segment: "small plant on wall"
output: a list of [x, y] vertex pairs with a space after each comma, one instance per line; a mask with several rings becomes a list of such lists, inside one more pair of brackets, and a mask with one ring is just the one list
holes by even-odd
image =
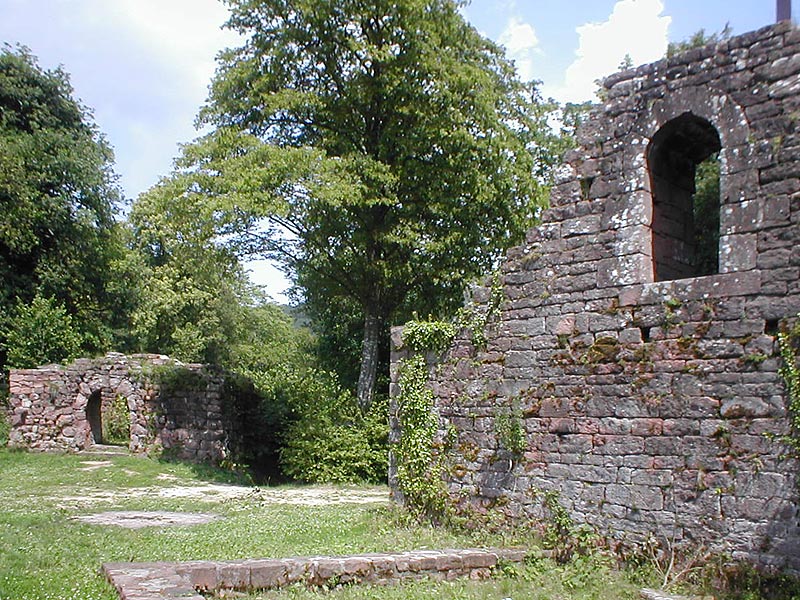
[[511, 406], [497, 414], [495, 422], [495, 429], [498, 440], [501, 447], [515, 455], [519, 456], [523, 454], [527, 448], [527, 436], [522, 421], [522, 412], [520, 408], [513, 403]]

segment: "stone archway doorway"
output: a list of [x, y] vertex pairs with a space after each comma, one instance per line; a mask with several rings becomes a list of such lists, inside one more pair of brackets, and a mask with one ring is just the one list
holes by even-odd
[[102, 397], [100, 391], [95, 391], [89, 396], [86, 407], [86, 418], [90, 425], [91, 437], [92, 444], [103, 444], [102, 409]]

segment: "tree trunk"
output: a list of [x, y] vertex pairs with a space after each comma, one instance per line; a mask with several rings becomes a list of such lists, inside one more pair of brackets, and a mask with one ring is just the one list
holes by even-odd
[[377, 373], [381, 320], [377, 311], [374, 306], [366, 306], [365, 311], [364, 332], [363, 337], [359, 378], [357, 388], [357, 398], [360, 409], [365, 413], [370, 407], [373, 399]]

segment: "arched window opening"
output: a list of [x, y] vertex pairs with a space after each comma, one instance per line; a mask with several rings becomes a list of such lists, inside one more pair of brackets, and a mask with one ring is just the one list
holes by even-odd
[[690, 113], [686, 113], [665, 124], [654, 136], [648, 149], [647, 158], [650, 175], [653, 207], [652, 228], [652, 246], [655, 281], [673, 280], [719, 273], [719, 216], [720, 212], [719, 163], [718, 154], [721, 148], [719, 134], [711, 123]]
[[103, 444], [102, 421], [102, 400], [100, 391], [95, 391], [90, 396], [87, 402], [86, 409], [86, 417], [89, 423], [93, 442], [95, 444]]

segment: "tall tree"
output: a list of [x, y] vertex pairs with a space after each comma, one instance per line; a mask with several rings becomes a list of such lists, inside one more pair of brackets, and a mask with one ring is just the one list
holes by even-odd
[[208, 205], [196, 201], [194, 194], [176, 187], [180, 180], [167, 179], [154, 186], [135, 201], [129, 216], [137, 253], [141, 261], [141, 282], [131, 320], [133, 336], [140, 350], [166, 353], [179, 360], [227, 365], [246, 325], [246, 313], [255, 303], [254, 292], [235, 254], [215, 241], [217, 231]]
[[[435, 313], [459, 303], [466, 281], [491, 268], [503, 249], [518, 241], [545, 200], [541, 180], [552, 158], [546, 118], [550, 107], [542, 103], [533, 84], [520, 82], [501, 48], [478, 34], [459, 13], [462, 1], [442, 0], [226, 0], [233, 13], [227, 25], [248, 38], [243, 46], [223, 52], [208, 102], [200, 116], [200, 123], [216, 126], [219, 135], [201, 143], [210, 154], [196, 164], [202, 185], [209, 185], [232, 203], [227, 208], [240, 216], [253, 250], [280, 260], [293, 275], [312, 309], [342, 297], [359, 308], [364, 322], [357, 396], [363, 409], [369, 406], [374, 392], [380, 335], [390, 320], [404, 317], [411, 307]], [[227, 184], [209, 183], [220, 173]]]
[[[14, 329], [14, 317], [24, 313], [11, 308], [40, 298], [39, 306], [63, 307], [72, 317], [84, 350], [95, 351], [109, 344], [119, 314], [120, 290], [115, 290], [113, 271], [125, 252], [113, 214], [119, 194], [112, 168], [112, 152], [92, 121], [90, 112], [72, 97], [72, 90], [66, 73], [60, 69], [44, 71], [27, 49], [6, 46], [0, 52], [0, 280], [0, 332]], [[0, 333], [0, 350], [8, 345], [8, 335]]]

